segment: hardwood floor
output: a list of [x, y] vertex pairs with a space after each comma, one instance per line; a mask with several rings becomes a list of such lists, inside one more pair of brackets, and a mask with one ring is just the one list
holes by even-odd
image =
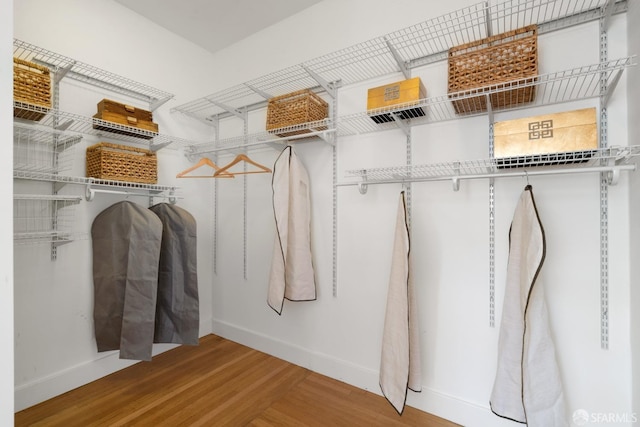
[[440, 427], [457, 426], [455, 424], [407, 406], [402, 416], [398, 415], [389, 403], [382, 397], [315, 373], [295, 365], [214, 335], [208, 335], [200, 340], [200, 346], [182, 346], [158, 355], [150, 362], [142, 362], [15, 414], [16, 426], [241, 426], [265, 427], [270, 426], [391, 426], [414, 425]]

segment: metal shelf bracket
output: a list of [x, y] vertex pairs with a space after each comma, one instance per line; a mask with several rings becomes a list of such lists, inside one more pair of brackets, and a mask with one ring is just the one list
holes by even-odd
[[318, 74], [306, 66], [301, 64], [301, 67], [323, 88], [331, 97], [331, 98], [335, 99], [337, 92], [337, 84], [329, 82], [323, 78]]
[[411, 79], [411, 73], [407, 66], [406, 62], [401, 56], [397, 50], [392, 44], [388, 38], [389, 37], [385, 37], [384, 39], [387, 46], [392, 55], [396, 62], [405, 79]]

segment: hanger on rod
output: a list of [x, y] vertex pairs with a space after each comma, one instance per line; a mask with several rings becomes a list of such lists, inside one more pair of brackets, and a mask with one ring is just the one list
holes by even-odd
[[[224, 174], [239, 175], [245, 174], [266, 173], [270, 173], [273, 171], [271, 169], [254, 161], [244, 154], [238, 154], [230, 163], [224, 166], [215, 172], [213, 176], [216, 177], [220, 176]], [[248, 163], [258, 168], [258, 170], [244, 171], [229, 173], [228, 170], [229, 169], [241, 161]]]
[[[227, 172], [223, 172], [219, 174], [217, 173], [222, 169], [207, 157], [203, 157], [194, 165], [177, 174], [175, 178], [234, 178], [234, 174]], [[209, 166], [214, 169], [214, 173], [210, 175], [186, 175], [190, 172], [203, 166]]]

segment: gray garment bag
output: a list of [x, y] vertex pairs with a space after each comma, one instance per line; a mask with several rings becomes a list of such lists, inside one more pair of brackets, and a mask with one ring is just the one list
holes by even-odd
[[93, 258], [94, 304], [94, 326], [98, 351], [120, 350], [120, 359], [151, 360], [154, 334], [159, 260], [163, 227], [159, 217], [148, 209], [133, 202], [124, 201], [115, 204], [104, 210], [94, 219], [91, 230]]
[[193, 216], [189, 212], [177, 206], [165, 203], [161, 203], [148, 208], [159, 217], [163, 225], [163, 231], [159, 265], [158, 286], [154, 343], [173, 343], [191, 345], [199, 345], [199, 304], [197, 274], [197, 255], [196, 222]]

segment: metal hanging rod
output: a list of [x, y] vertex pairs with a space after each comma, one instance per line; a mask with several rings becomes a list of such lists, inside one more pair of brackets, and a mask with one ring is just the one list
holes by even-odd
[[[310, 138], [319, 138], [331, 145], [335, 143], [329, 136], [337, 130], [328, 128], [330, 120], [326, 119], [325, 120], [286, 127], [270, 131], [244, 135], [201, 144], [193, 145], [186, 147], [185, 152], [187, 156], [193, 158], [207, 154], [238, 150], [242, 150], [258, 146], [272, 146], [273, 148], [280, 149], [289, 142]], [[277, 136], [277, 134], [289, 134], [283, 137]]]
[[[92, 190], [92, 193], [102, 192], [102, 193], [115, 191], [119, 194], [142, 195], [147, 196], [171, 198], [179, 199], [180, 197], [176, 195], [180, 187], [151, 184], [129, 182], [82, 177], [69, 176], [28, 170], [14, 170], [13, 177], [16, 179], [20, 179], [42, 181], [58, 183], [60, 187], [68, 184], [83, 185], [87, 186], [87, 191]], [[62, 197], [56, 195], [52, 197]]]
[[630, 161], [634, 158], [640, 156], [640, 146], [629, 146], [585, 151], [524, 156], [511, 158], [461, 161], [421, 165], [353, 170], [345, 172], [348, 177], [359, 177], [359, 181], [338, 183], [337, 186], [357, 186], [362, 194], [366, 193], [368, 185], [398, 183], [441, 181], [452, 180], [453, 190], [458, 190], [460, 181], [467, 179], [475, 179], [498, 178], [605, 172], [609, 173], [609, 185], [616, 185], [621, 171], [636, 171], [636, 164]]
[[171, 192], [167, 195], [159, 193], [133, 191], [122, 189], [124, 190], [118, 190], [99, 188], [94, 188], [91, 184], [87, 184], [85, 192], [85, 199], [88, 201], [93, 201], [96, 193], [115, 194], [128, 196], [151, 197], [155, 197], [164, 198], [168, 199], [171, 204], [175, 204], [178, 199], [182, 199], [184, 197], [176, 196]]

